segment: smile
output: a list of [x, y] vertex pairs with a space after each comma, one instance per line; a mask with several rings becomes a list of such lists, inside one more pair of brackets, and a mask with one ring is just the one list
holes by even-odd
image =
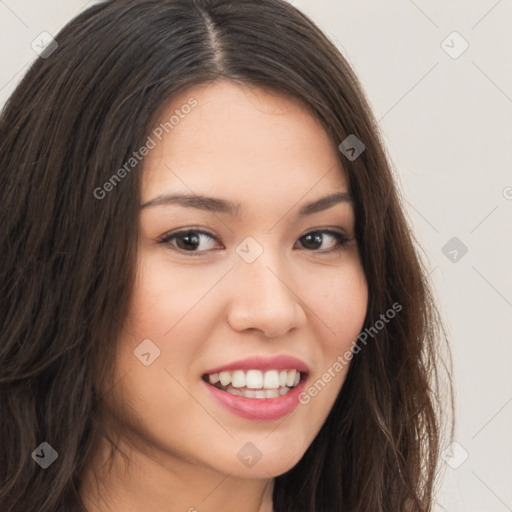
[[285, 395], [292, 389], [298, 385], [301, 379], [301, 373], [294, 369], [288, 370], [268, 370], [264, 372], [257, 369], [251, 369], [246, 371], [242, 370], [228, 371], [206, 375], [203, 378], [212, 385], [221, 390], [236, 396], [243, 396], [247, 398], [256, 399], [277, 398]]
[[202, 378], [208, 390], [218, 402], [231, 412], [246, 419], [261, 420], [268, 420], [277, 419], [293, 411], [299, 403], [298, 397], [305, 384], [308, 373], [308, 367], [303, 362], [295, 358], [286, 356], [279, 356], [271, 358], [256, 357], [233, 363], [207, 371]]
[[264, 373], [260, 370], [236, 370], [233, 372], [227, 372], [213, 373], [202, 378], [216, 388], [236, 396], [243, 396], [247, 398], [254, 398], [258, 399], [269, 398], [275, 398], [286, 395], [288, 392], [299, 384], [302, 375], [296, 370], [269, 370]]

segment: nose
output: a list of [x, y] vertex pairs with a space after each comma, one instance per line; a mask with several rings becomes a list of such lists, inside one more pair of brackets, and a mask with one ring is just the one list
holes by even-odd
[[282, 266], [277, 266], [275, 258], [266, 258], [264, 253], [256, 261], [249, 263], [239, 260], [235, 266], [234, 279], [234, 286], [228, 312], [228, 324], [237, 331], [258, 330], [270, 338], [282, 336], [292, 330], [303, 327], [307, 320], [301, 299], [294, 290], [295, 286], [289, 272]]

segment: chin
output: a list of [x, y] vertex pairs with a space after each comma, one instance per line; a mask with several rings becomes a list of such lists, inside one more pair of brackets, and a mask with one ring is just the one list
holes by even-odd
[[[241, 478], [262, 479], [266, 479], [279, 476], [291, 470], [301, 459], [306, 451], [297, 446], [295, 450], [285, 443], [281, 443], [273, 449], [271, 445], [260, 450], [261, 458], [257, 459], [258, 453], [250, 444], [246, 451], [249, 454], [253, 449], [253, 460], [250, 459], [250, 455], [244, 457], [243, 451], [239, 457], [238, 453], [236, 463], [231, 462], [225, 469], [234, 476]], [[244, 458], [249, 459], [244, 462]]]

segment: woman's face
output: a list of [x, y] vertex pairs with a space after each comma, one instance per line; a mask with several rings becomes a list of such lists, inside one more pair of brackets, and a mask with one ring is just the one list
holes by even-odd
[[[292, 98], [272, 92], [219, 80], [213, 84], [197, 86], [174, 98], [147, 142], [149, 151], [143, 162], [143, 175], [138, 266], [131, 310], [118, 346], [114, 415], [142, 445], [168, 464], [203, 466], [227, 475], [260, 479], [283, 474], [299, 461], [325, 421], [342, 386], [349, 366], [338, 363], [362, 329], [367, 303], [367, 287], [354, 236], [354, 210], [348, 192], [348, 184], [335, 147], [316, 118]], [[316, 397], [304, 393], [318, 381]]]

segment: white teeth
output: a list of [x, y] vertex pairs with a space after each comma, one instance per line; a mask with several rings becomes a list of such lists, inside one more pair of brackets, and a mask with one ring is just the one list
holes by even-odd
[[230, 384], [231, 382], [231, 372], [223, 371], [224, 372], [220, 372], [219, 376], [220, 382], [223, 386], [226, 386]]
[[241, 388], [246, 386], [246, 379], [244, 371], [240, 370], [239, 370], [232, 372], [231, 383], [234, 388]]
[[211, 374], [208, 376], [210, 384], [214, 384], [218, 382], [219, 382], [219, 374], [217, 373], [213, 373], [215, 374]]
[[263, 383], [263, 387], [267, 389], [278, 389], [280, 386], [278, 370], [271, 370], [265, 372]]
[[256, 369], [246, 370], [224, 371], [218, 373], [208, 374], [208, 381], [209, 383], [234, 395], [257, 399], [274, 398], [287, 394], [291, 389], [299, 384], [301, 377], [301, 373], [294, 369], [288, 370], [268, 370], [264, 372]]
[[261, 370], [248, 370], [246, 373], [246, 386], [251, 389], [261, 389], [263, 386], [263, 376]]
[[294, 384], [296, 376], [296, 370], [292, 370], [288, 372], [286, 384], [288, 387], [292, 387]]
[[213, 385], [219, 383], [225, 387], [231, 384], [234, 388], [265, 389], [278, 389], [286, 386], [290, 388], [294, 387], [300, 382], [300, 372], [294, 369], [288, 370], [271, 370], [263, 371], [255, 369], [251, 369], [246, 371], [242, 370], [226, 371], [222, 371], [218, 373], [213, 373], [208, 375], [208, 382]]
[[234, 388], [232, 385], [229, 385], [225, 391], [233, 395], [247, 397], [245, 398], [259, 399], [278, 398], [286, 394], [291, 390], [287, 387], [282, 387], [278, 389], [268, 389], [270, 390], [263, 389], [255, 390]]
[[266, 392], [266, 398], [277, 398], [280, 396], [278, 390], [276, 389], [268, 389]]

